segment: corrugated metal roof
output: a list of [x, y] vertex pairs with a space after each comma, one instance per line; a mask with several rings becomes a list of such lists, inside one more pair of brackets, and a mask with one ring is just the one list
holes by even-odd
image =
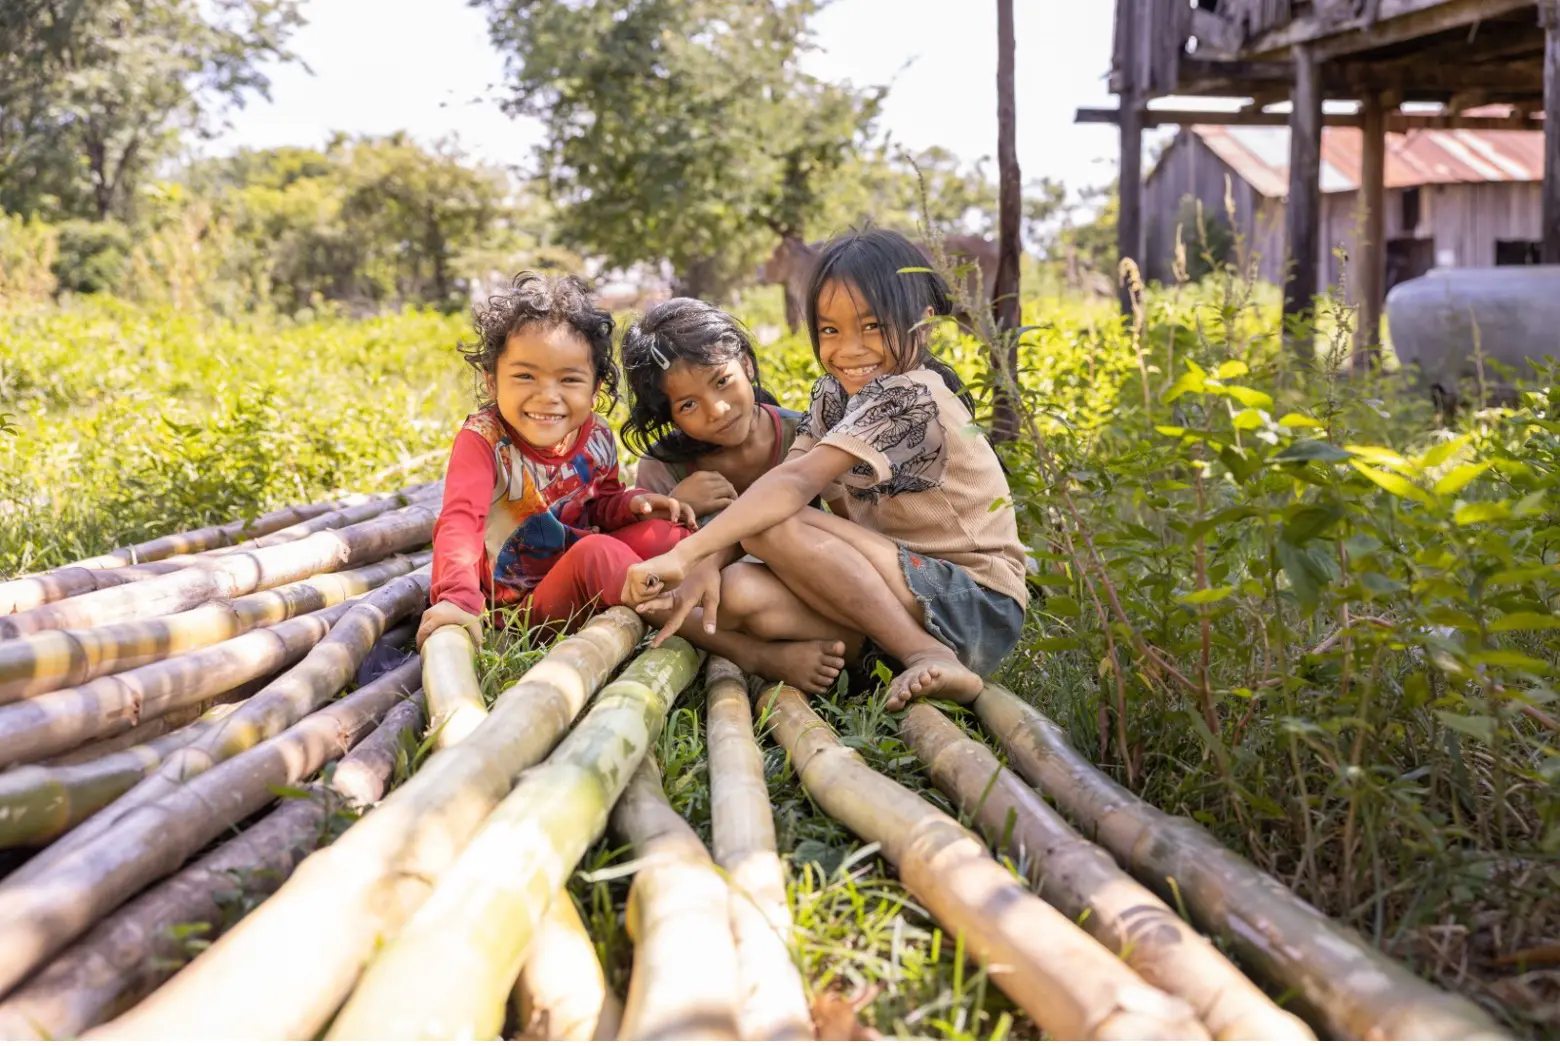
[[[1404, 134], [1388, 134], [1384, 184], [1391, 189], [1425, 185], [1484, 182], [1542, 182], [1543, 158], [1542, 131], [1510, 130], [1414, 130]], [[1283, 198], [1288, 192], [1289, 133], [1288, 128], [1197, 125], [1190, 128], [1208, 147], [1265, 198]], [[1328, 193], [1352, 191], [1360, 187], [1364, 133], [1357, 127], [1328, 127], [1323, 130], [1321, 157], [1321, 192]]]

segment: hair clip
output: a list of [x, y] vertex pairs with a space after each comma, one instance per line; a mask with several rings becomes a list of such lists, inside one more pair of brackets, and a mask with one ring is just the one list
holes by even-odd
[[657, 344], [652, 343], [650, 347], [650, 353], [653, 360], [660, 366], [663, 371], [670, 369], [670, 360], [662, 353]]

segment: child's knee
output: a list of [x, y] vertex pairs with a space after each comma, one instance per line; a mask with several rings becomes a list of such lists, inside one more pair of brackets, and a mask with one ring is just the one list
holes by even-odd
[[570, 548], [569, 556], [576, 561], [573, 567], [584, 591], [589, 594], [598, 594], [605, 605], [619, 605], [627, 569], [642, 559], [627, 544], [609, 535], [593, 534], [582, 538]]
[[610, 535], [627, 546], [643, 560], [666, 553], [691, 533], [683, 524], [660, 519], [639, 521]]
[[793, 516], [742, 540], [741, 544], [744, 551], [766, 561], [786, 551], [797, 547], [802, 541], [806, 526], [797, 516]]

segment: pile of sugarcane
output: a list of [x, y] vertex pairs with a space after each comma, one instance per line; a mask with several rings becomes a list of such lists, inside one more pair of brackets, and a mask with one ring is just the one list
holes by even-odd
[[[932, 705], [915, 704], [895, 723], [960, 817], [873, 770], [790, 688], [750, 679], [714, 657], [703, 668], [711, 815], [710, 847], [668, 803], [653, 752], [671, 708], [699, 674], [704, 657], [680, 639], [642, 650], [644, 623], [622, 607], [598, 614], [488, 702], [467, 632], [446, 626], [410, 654], [412, 632], [429, 596], [429, 546], [442, 488], [430, 483], [386, 495], [347, 497], [144, 543], [0, 586], [0, 1037], [11, 1038], [299, 1038], [812, 1039], [814, 985], [801, 974], [755, 716], [819, 808], [880, 850], [917, 901], [1039, 1028], [1058, 1038], [1251, 1039], [1504, 1037], [1471, 1003], [1435, 989], [1313, 909], [1195, 825], [1150, 808], [1080, 757], [1036, 708], [992, 684], [973, 709], [1015, 770]], [[606, 833], [630, 847], [627, 929], [635, 951], [626, 994], [616, 996], [567, 887], [586, 851]], [[1223, 941], [1264, 992], [1198, 930]]]

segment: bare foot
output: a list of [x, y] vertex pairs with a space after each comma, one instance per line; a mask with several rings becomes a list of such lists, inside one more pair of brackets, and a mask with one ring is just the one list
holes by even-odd
[[767, 680], [785, 682], [808, 694], [820, 694], [830, 690], [845, 664], [845, 645], [842, 641], [804, 640], [800, 641], [773, 641], [757, 644], [752, 656], [753, 664], [749, 669], [751, 673]]
[[937, 695], [961, 703], [969, 703], [979, 695], [984, 686], [984, 680], [946, 653], [934, 652], [910, 659], [901, 673], [890, 682], [886, 709], [896, 712], [911, 700]]

